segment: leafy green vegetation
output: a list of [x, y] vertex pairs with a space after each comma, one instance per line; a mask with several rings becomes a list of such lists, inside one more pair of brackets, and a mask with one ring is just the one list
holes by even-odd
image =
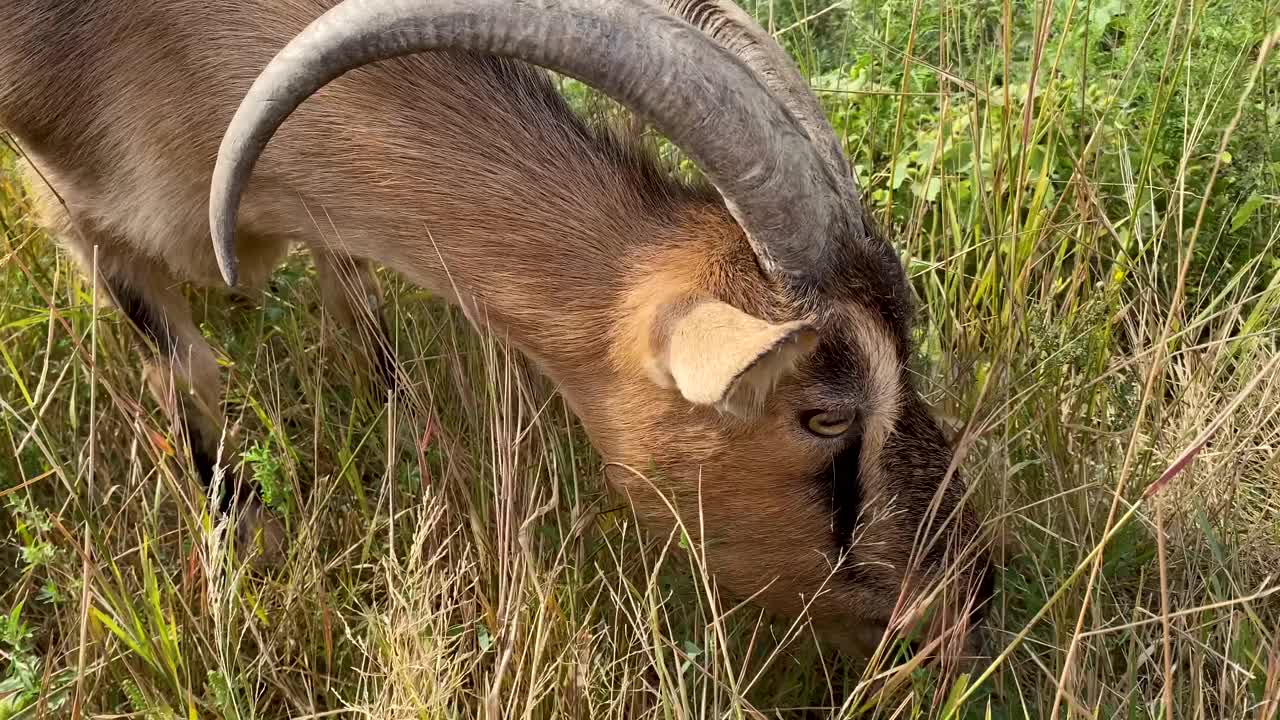
[[920, 385], [960, 433], [960, 450], [1000, 566], [992, 627], [997, 661], [978, 677], [884, 662], [880, 676], [814, 646], [806, 629], [763, 617], [716, 594], [684, 540], [640, 533], [622, 502], [603, 490], [598, 460], [564, 408], [518, 357], [470, 329], [457, 311], [387, 275], [401, 355], [423, 401], [387, 408], [365, 388], [339, 337], [317, 321], [314, 272], [303, 256], [292, 257], [258, 311], [246, 313], [214, 295], [193, 294], [204, 331], [225, 356], [238, 467], [266, 484], [296, 543], [282, 570], [268, 577], [247, 572], [232, 560], [190, 473], [173, 460], [174, 432], [144, 390], [126, 328], [114, 314], [93, 311], [92, 288], [34, 224], [9, 151], [0, 154], [0, 530], [0, 719], [87, 714], [146, 717], [809, 717], [1276, 717], [1280, 700], [1280, 178], [1280, 86], [1276, 77], [1280, 6], [1271, 0], [1049, 0], [1043, 3], [763, 0], [745, 3], [798, 57], [843, 136], [869, 202], [904, 255], [921, 301]]

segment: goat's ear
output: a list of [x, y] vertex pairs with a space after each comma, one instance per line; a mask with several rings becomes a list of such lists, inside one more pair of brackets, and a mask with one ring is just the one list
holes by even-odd
[[796, 321], [774, 324], [743, 312], [725, 303], [712, 300], [673, 309], [660, 325], [655, 371], [661, 385], [678, 389], [689, 402], [699, 405], [710, 405], [735, 414], [744, 414], [763, 402], [778, 381], [793, 370], [797, 362], [814, 348], [818, 337], [810, 322]]

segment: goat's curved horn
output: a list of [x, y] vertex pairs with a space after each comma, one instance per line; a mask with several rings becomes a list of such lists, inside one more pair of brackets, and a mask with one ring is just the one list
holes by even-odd
[[668, 10], [698, 27], [716, 42], [734, 54], [756, 72], [775, 97], [787, 108], [808, 134], [824, 163], [841, 184], [840, 188], [846, 203], [860, 204], [860, 194], [839, 140], [820, 103], [794, 62], [778, 42], [745, 11], [731, 0], [663, 0]]
[[254, 82], [224, 135], [212, 180], [209, 211], [212, 237], [222, 275], [229, 285], [237, 281], [234, 235], [239, 200], [257, 159], [277, 128], [304, 100], [332, 80], [357, 67], [394, 57], [434, 50], [464, 50], [514, 58], [576, 78], [600, 90], [647, 119], [703, 169], [748, 237], [765, 271], [780, 279], [809, 286], [822, 280], [837, 235], [862, 232], [860, 217], [850, 217], [838, 183], [796, 119], [781, 106], [750, 68], [690, 24], [656, 6], [588, 0], [345, 0], [319, 17], [283, 48]]

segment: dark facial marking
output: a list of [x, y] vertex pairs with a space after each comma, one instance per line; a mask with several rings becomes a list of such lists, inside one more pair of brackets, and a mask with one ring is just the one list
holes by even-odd
[[[830, 513], [832, 538], [837, 557], [848, 554], [853, 545], [853, 536], [859, 517], [863, 500], [860, 471], [862, 444], [861, 435], [849, 443], [815, 479], [820, 498], [827, 504]], [[855, 563], [856, 558], [846, 557], [842, 574], [852, 581], [858, 582], [863, 574]]]

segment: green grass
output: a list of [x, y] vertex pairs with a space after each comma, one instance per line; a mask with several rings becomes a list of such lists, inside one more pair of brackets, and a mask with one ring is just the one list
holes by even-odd
[[1280, 175], [1280, 84], [1267, 37], [1280, 28], [1280, 7], [1271, 1], [1060, 0], [1052, 3], [759, 1], [747, 5], [771, 22], [821, 90], [876, 211], [893, 229], [922, 301], [919, 367], [931, 398], [963, 432], [964, 467], [995, 542], [999, 574], [992, 628], [1001, 657], [988, 674], [961, 684], [928, 668], [891, 670], [887, 689], [858, 667], [814, 647], [807, 632], [717, 596], [678, 539], [640, 533], [620, 500], [604, 492], [598, 460], [564, 407], [527, 366], [437, 300], [386, 275], [401, 357], [424, 402], [387, 408], [371, 396], [341, 337], [317, 321], [317, 294], [305, 257], [292, 257], [260, 311], [243, 313], [216, 296], [193, 295], [205, 332], [225, 356], [239, 460], [269, 487], [296, 543], [286, 566], [270, 578], [245, 573], [226, 557], [191, 474], [166, 458], [173, 434], [145, 392], [122, 321], [90, 309], [91, 289], [31, 222], [7, 154], [0, 161], [0, 546], [0, 717], [656, 717], [976, 717], [1275, 718], [1280, 700]]

